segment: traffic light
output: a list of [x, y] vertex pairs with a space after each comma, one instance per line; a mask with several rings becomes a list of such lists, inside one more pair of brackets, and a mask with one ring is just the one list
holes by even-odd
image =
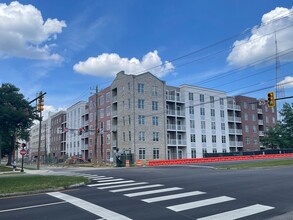
[[268, 98], [267, 99], [267, 103], [268, 107], [272, 108], [273, 106], [274, 108], [275, 104], [274, 92], [268, 92], [267, 96]]
[[82, 134], [83, 129], [81, 127], [79, 130], [79, 135], [83, 135]]
[[38, 111], [40, 112], [44, 110], [44, 95], [43, 95], [39, 97], [38, 100]]
[[26, 147], [26, 144], [24, 143], [22, 143], [22, 148]]

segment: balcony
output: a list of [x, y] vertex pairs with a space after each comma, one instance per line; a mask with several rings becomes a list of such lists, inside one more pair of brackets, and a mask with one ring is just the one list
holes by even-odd
[[180, 102], [184, 102], [184, 100], [185, 100], [183, 96], [168, 95], [166, 95], [166, 99], [167, 101], [171, 101], [176, 102], [174, 101]]
[[117, 117], [117, 110], [112, 110], [112, 117]]
[[112, 140], [112, 147], [116, 147], [117, 140]]
[[186, 130], [186, 126], [184, 125], [177, 125], [177, 130], [181, 131], [185, 131]]
[[176, 124], [167, 124], [167, 129], [170, 130], [176, 130]]
[[258, 120], [258, 124], [261, 125], [263, 125], [263, 120]]
[[117, 125], [112, 125], [112, 131], [115, 132], [117, 131]]
[[241, 135], [242, 135], [242, 129], [236, 129], [236, 134]]
[[240, 106], [238, 105], [229, 104], [227, 105], [228, 109], [230, 109], [240, 111]]
[[241, 141], [229, 141], [230, 147], [243, 147], [243, 142]]
[[176, 145], [177, 144], [176, 139], [168, 139], [168, 145]]
[[235, 121], [237, 122], [241, 122], [241, 117], [235, 117]]
[[257, 113], [260, 114], [264, 113], [263, 112], [262, 109], [257, 109]]
[[259, 136], [264, 136], [264, 131], [259, 131]]
[[228, 121], [233, 122], [234, 122], [234, 116], [228, 116]]
[[177, 110], [177, 116], [183, 116], [184, 118], [185, 114], [185, 111], [179, 110]]
[[175, 110], [168, 109], [167, 111], [167, 115], [171, 116], [175, 116]]

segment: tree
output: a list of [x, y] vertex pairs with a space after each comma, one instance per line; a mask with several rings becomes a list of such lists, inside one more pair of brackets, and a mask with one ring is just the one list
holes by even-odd
[[11, 165], [12, 157], [14, 150], [18, 148], [17, 140], [21, 139], [27, 141], [29, 140], [29, 129], [33, 124], [33, 120], [37, 119], [37, 114], [34, 109], [24, 97], [24, 95], [20, 93], [18, 88], [13, 85], [8, 83], [3, 83], [0, 88], [0, 146], [2, 153], [1, 158], [3, 154], [8, 155], [8, 161], [7, 165]]
[[264, 146], [266, 146], [270, 148], [293, 148], [293, 103], [291, 103], [291, 105], [287, 103], [285, 103], [282, 108], [280, 112], [279, 112], [282, 119], [277, 123], [275, 127], [273, 127], [269, 128], [269, 130], [265, 132], [265, 137], [261, 139], [261, 143], [262, 142]]

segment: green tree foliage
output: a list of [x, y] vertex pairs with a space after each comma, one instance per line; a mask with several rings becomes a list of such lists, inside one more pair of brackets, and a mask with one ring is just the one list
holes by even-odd
[[12, 163], [11, 162], [11, 157], [13, 152], [18, 146], [17, 140], [29, 140], [29, 129], [33, 124], [33, 120], [37, 119], [37, 115], [34, 109], [24, 97], [24, 95], [20, 93], [18, 88], [13, 85], [8, 83], [3, 83], [0, 88], [0, 147], [3, 154], [8, 155], [8, 164]]
[[282, 108], [280, 112], [279, 112], [281, 117], [281, 121], [278, 122], [275, 127], [271, 127], [266, 133], [265, 137], [260, 140], [263, 144], [263, 145], [269, 148], [293, 148], [293, 103], [291, 103], [291, 105], [287, 103], [285, 103]]

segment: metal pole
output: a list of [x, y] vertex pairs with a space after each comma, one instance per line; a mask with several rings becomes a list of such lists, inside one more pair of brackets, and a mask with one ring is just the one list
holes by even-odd
[[39, 132], [39, 136], [38, 151], [37, 166], [38, 171], [40, 168], [40, 155], [41, 141], [41, 134], [42, 120], [42, 111], [40, 111], [40, 117]]
[[22, 159], [21, 172], [24, 172], [23, 167], [24, 159], [24, 155], [22, 155]]

